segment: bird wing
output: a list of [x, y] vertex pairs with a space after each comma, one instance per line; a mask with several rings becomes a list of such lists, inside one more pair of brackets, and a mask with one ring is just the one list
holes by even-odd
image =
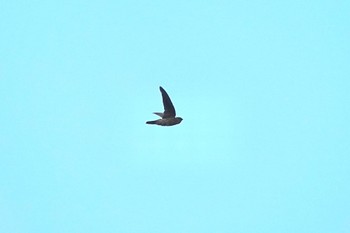
[[174, 107], [170, 98], [164, 89], [160, 86], [160, 90], [162, 94], [163, 103], [164, 107], [164, 113], [163, 118], [169, 118], [174, 117], [176, 116], [176, 112]]

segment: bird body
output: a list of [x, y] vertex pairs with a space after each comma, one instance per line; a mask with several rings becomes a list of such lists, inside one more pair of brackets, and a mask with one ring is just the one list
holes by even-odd
[[155, 112], [153, 113], [161, 117], [162, 118], [157, 120], [151, 121], [147, 121], [146, 124], [154, 124], [162, 126], [172, 126], [181, 123], [182, 120], [184, 120], [180, 117], [176, 117], [176, 112], [174, 107], [172, 103], [170, 98], [164, 89], [160, 86], [160, 90], [162, 94], [163, 103], [164, 109], [164, 113]]
[[171, 126], [181, 123], [182, 119], [181, 117], [176, 117], [174, 118], [168, 118], [160, 119], [152, 121], [148, 121], [145, 123], [150, 124], [154, 124], [162, 126]]

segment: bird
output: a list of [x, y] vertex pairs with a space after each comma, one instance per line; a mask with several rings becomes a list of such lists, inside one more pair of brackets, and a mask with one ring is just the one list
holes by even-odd
[[153, 124], [163, 126], [171, 126], [179, 124], [183, 119], [180, 117], [176, 117], [176, 112], [171, 100], [169, 96], [165, 90], [160, 86], [159, 88], [162, 95], [164, 110], [164, 112], [163, 113], [159, 112], [155, 112], [153, 113], [161, 117], [161, 119], [151, 121], [147, 121], [146, 124]]

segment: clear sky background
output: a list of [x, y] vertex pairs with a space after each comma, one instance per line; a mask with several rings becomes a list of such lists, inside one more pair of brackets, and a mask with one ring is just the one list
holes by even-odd
[[[157, 1], [3, 1], [0, 5], [0, 231], [6, 233], [276, 233], [350, 233], [350, 1], [345, 1]], [[159, 88], [160, 84], [168, 92], [183, 123], [173, 127], [146, 126], [145, 121], [157, 119], [151, 112], [163, 110]]]

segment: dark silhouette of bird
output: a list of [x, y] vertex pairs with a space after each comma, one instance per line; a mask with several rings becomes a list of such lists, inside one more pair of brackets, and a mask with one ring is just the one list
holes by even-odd
[[162, 126], [172, 126], [181, 123], [182, 120], [184, 120], [180, 117], [176, 117], [176, 112], [171, 100], [166, 91], [160, 86], [161, 87], [159, 87], [162, 94], [163, 103], [164, 109], [164, 113], [156, 112], [153, 113], [161, 117], [162, 118], [157, 120], [151, 121], [147, 121], [146, 124], [154, 124]]

